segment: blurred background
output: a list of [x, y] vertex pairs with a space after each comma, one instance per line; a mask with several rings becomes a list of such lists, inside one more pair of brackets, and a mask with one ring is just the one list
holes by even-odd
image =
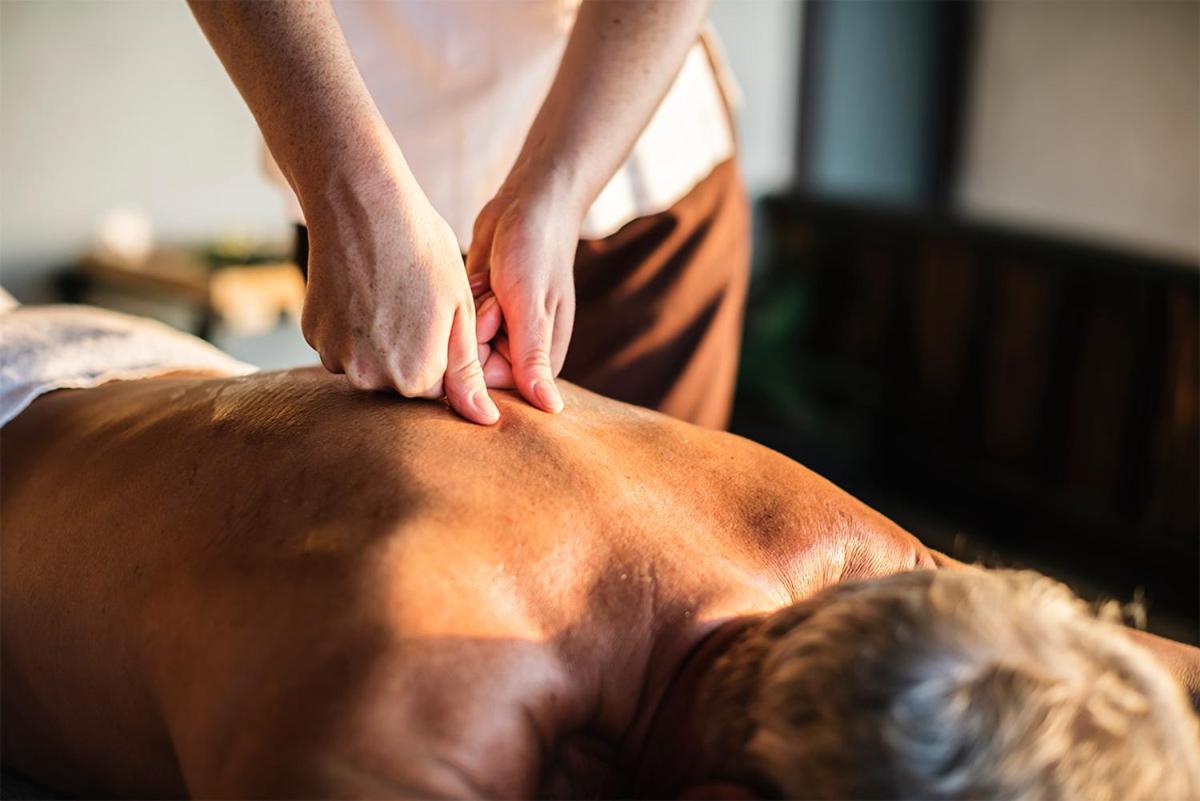
[[[1129, 1], [800, 2], [716, 0], [711, 15], [743, 92], [739, 115], [741, 162], [755, 206], [755, 267], [734, 428], [804, 462], [874, 504], [931, 543], [963, 558], [1035, 566], [1069, 580], [1088, 596], [1144, 599], [1152, 629], [1196, 642], [1200, 581], [1198, 298], [1200, 294], [1200, 3]], [[296, 322], [304, 288], [289, 258], [291, 229], [281, 199], [261, 175], [256, 126], [182, 2], [101, 2], [0, 2], [0, 282], [23, 302], [82, 301], [162, 318], [265, 368], [314, 363]]]

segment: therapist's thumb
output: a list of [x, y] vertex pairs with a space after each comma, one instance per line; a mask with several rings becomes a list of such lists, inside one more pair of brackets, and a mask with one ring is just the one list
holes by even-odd
[[456, 312], [451, 329], [447, 353], [447, 368], [442, 382], [450, 407], [467, 420], [484, 425], [490, 425], [498, 421], [500, 416], [497, 407], [488, 394], [481, 365], [479, 361], [479, 350], [476, 338], [474, 321], [468, 310], [461, 308]]
[[508, 332], [513, 378], [518, 390], [527, 401], [546, 412], [557, 413], [563, 410], [563, 401], [555, 383], [550, 356], [553, 321], [547, 314], [527, 313], [521, 317], [508, 322]]

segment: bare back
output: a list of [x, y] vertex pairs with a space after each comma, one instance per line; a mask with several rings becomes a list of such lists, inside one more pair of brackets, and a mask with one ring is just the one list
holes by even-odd
[[[4, 430], [2, 442], [5, 753], [31, 769], [51, 761], [77, 766], [68, 785], [122, 792], [216, 791], [226, 777], [281, 757], [237, 733], [247, 716], [279, 728], [279, 741], [299, 750], [332, 744], [347, 770], [400, 776], [422, 792], [521, 794], [535, 791], [572, 737], [586, 736], [610, 765], [642, 730], [661, 684], [692, 645], [722, 619], [780, 607], [849, 575], [872, 575], [924, 564], [929, 556], [908, 534], [795, 463], [738, 437], [712, 432], [567, 387], [567, 411], [554, 418], [502, 395], [502, 422], [490, 430], [465, 423], [437, 404], [351, 391], [341, 379], [315, 369], [230, 378], [181, 377], [122, 383], [43, 397]], [[406, 758], [437, 770], [382, 771], [400, 740]], [[377, 738], [341, 737], [348, 729], [376, 731]]]

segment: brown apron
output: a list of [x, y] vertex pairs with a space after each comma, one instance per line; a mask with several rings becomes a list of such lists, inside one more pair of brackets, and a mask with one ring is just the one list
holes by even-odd
[[734, 159], [723, 163], [667, 211], [633, 220], [606, 239], [580, 241], [575, 264], [577, 307], [572, 340], [561, 376], [600, 394], [651, 408], [706, 427], [721, 428], [727, 426], [732, 404], [750, 261], [748, 205]]

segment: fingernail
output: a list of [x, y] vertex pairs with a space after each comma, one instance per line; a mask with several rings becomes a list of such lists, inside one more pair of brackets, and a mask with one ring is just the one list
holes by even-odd
[[470, 400], [472, 405], [488, 423], [494, 422], [499, 419], [499, 411], [495, 404], [490, 398], [486, 392], [480, 391], [471, 392]]
[[549, 411], [553, 413], [557, 413], [561, 411], [563, 407], [563, 402], [555, 387], [550, 383], [542, 381], [535, 381], [533, 385], [534, 394], [542, 405]]

